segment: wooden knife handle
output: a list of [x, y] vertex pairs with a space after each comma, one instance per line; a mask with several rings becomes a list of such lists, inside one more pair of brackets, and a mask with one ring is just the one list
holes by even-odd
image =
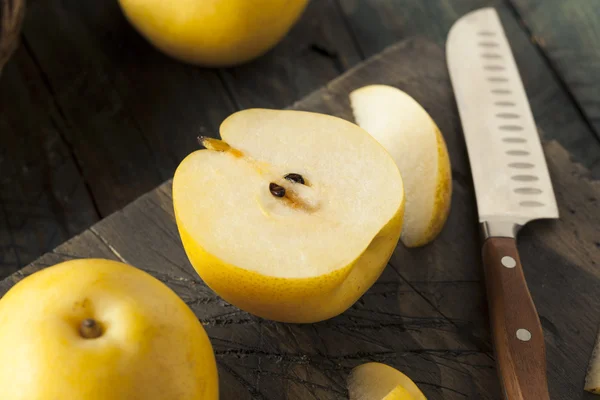
[[506, 400], [549, 400], [546, 372], [546, 360], [544, 338], [540, 320], [528, 289], [514, 238], [490, 238], [485, 241], [483, 248], [483, 257], [493, 340], [498, 371]]

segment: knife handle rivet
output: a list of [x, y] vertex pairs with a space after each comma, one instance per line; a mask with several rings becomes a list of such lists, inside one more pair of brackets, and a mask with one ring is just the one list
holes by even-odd
[[516, 267], [516, 260], [513, 258], [509, 256], [504, 256], [501, 260], [502, 265], [507, 268], [512, 268]]
[[532, 334], [526, 329], [518, 329], [516, 333], [516, 337], [520, 340], [526, 342], [531, 340], [532, 336]]

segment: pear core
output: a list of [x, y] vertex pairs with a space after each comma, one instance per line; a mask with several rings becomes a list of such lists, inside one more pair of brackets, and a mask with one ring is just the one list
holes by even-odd
[[[232, 114], [221, 125], [221, 140], [205, 138], [201, 143], [207, 148], [190, 154], [179, 166], [173, 183], [173, 194], [180, 229], [190, 234], [203, 249], [228, 264], [269, 276], [284, 278], [303, 278], [319, 276], [344, 268], [360, 256], [379, 232], [396, 214], [404, 201], [404, 191], [399, 170], [384, 148], [366, 132], [355, 124], [332, 116], [310, 112], [251, 109]], [[269, 189], [272, 184], [285, 188], [285, 196], [275, 196]], [[300, 175], [308, 184], [301, 184], [285, 177], [292, 173]]]

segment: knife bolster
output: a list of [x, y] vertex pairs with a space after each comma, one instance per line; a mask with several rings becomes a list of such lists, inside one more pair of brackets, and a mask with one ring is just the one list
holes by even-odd
[[484, 221], [480, 223], [480, 227], [483, 238], [486, 240], [493, 237], [500, 237], [511, 238], [516, 239], [518, 232], [522, 226], [513, 222], [499, 221]]

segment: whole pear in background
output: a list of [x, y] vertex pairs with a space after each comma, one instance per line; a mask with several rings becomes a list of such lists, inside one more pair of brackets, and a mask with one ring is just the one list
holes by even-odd
[[179, 60], [189, 63], [212, 67], [237, 65], [253, 59], [265, 53], [277, 44], [288, 32], [305, 9], [309, 0], [127, 0], [119, 0], [122, 10], [129, 21], [147, 40], [164, 53]]

